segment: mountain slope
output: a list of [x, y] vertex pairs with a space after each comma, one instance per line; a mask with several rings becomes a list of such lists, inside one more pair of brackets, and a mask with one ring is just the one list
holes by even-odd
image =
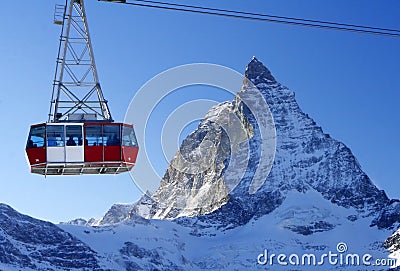
[[[107, 270], [111, 271], [134, 270], [256, 270], [273, 270], [283, 268], [287, 270], [310, 270], [310, 265], [302, 264], [280, 267], [277, 262], [258, 263], [259, 255], [263, 255], [266, 249], [270, 255], [279, 253], [304, 255], [315, 254], [319, 261], [324, 253], [337, 253], [336, 244], [345, 241], [349, 253], [363, 255], [367, 253], [374, 257], [370, 260], [388, 259], [388, 253], [381, 243], [391, 232], [367, 226], [370, 222], [368, 217], [350, 222], [347, 217], [353, 215], [356, 210], [338, 206], [325, 199], [314, 189], [305, 193], [295, 191], [289, 192], [283, 204], [269, 214], [257, 219], [253, 219], [245, 225], [228, 231], [209, 229], [207, 235], [199, 235], [194, 232], [199, 225], [182, 225], [169, 220], [148, 220], [133, 215], [128, 219], [115, 225], [95, 227], [63, 224], [58, 227], [47, 222], [39, 221], [18, 213], [7, 206], [1, 204], [0, 270], [14, 271], [21, 270]], [[326, 231], [315, 230], [307, 227], [310, 221], [314, 221], [323, 220], [334, 226]], [[346, 270], [388, 270], [390, 266], [361, 266], [346, 265]], [[338, 270], [339, 264], [330, 264], [326, 259], [321, 266], [311, 265], [313, 270]]]
[[16, 269], [31, 270], [59, 270], [63, 269], [74, 270], [90, 269], [91, 270], [98, 270], [100, 267], [98, 263], [96, 252], [73, 236], [50, 223], [34, 219], [28, 216], [20, 214], [5, 204], [0, 204], [0, 263], [9, 266], [3, 270], [10, 270], [13, 265]]
[[[392, 232], [388, 230], [379, 230], [375, 227], [369, 227], [370, 218], [362, 218], [352, 221], [347, 218], [356, 214], [357, 210], [334, 205], [317, 191], [311, 189], [306, 192], [292, 191], [288, 193], [284, 202], [272, 212], [257, 219], [251, 219], [246, 225], [223, 231], [213, 228], [207, 228], [206, 235], [202, 223], [192, 224], [176, 223], [170, 220], [148, 220], [138, 217], [131, 216], [122, 223], [106, 227], [86, 227], [67, 225], [60, 226], [86, 243], [100, 255], [106, 255], [109, 262], [118, 263], [112, 267], [116, 270], [279, 270], [377, 270], [389, 270], [389, 265], [379, 267], [375, 266], [351, 265], [330, 264], [326, 257], [322, 265], [312, 264], [290, 264], [286, 266], [281, 266], [276, 262], [267, 262], [263, 265], [257, 262], [258, 256], [268, 250], [269, 255], [282, 253], [286, 255], [298, 254], [300, 258], [304, 254], [314, 254], [319, 262], [323, 254], [333, 253], [338, 255], [337, 245], [344, 242], [348, 249], [343, 255], [352, 254], [357, 254], [361, 257], [366, 254], [371, 254], [371, 263], [379, 259], [387, 260], [389, 253], [382, 245], [385, 238]], [[319, 226], [317, 227], [308, 227], [313, 223]]]

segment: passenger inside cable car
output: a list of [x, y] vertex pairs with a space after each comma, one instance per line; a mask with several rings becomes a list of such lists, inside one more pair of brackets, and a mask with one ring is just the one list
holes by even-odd
[[29, 138], [27, 144], [27, 148], [35, 148], [36, 147], [34, 143], [33, 144], [33, 140]]
[[69, 138], [66, 144], [68, 146], [76, 146], [77, 145], [72, 136], [69, 136]]

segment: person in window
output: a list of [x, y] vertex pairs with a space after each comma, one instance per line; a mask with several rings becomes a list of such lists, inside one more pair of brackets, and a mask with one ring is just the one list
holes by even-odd
[[29, 139], [27, 144], [27, 148], [34, 148], [35, 147], [32, 139]]
[[70, 136], [66, 143], [67, 146], [76, 146], [76, 142], [74, 140], [72, 136]]
[[120, 142], [116, 135], [113, 135], [113, 137], [108, 139], [107, 142], [107, 146], [119, 146], [120, 144]]

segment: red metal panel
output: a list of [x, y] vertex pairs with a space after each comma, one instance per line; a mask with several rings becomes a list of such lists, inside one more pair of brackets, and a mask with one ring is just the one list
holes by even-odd
[[39, 147], [35, 148], [27, 148], [26, 151], [30, 165], [33, 165], [42, 163], [46, 163], [46, 147]]
[[122, 148], [122, 152], [123, 156], [122, 159], [124, 162], [131, 163], [136, 163], [136, 160], [138, 153], [139, 148], [135, 146], [123, 146]]
[[85, 145], [84, 149], [85, 155], [85, 162], [102, 162], [103, 160], [103, 146], [89, 146]]
[[[84, 136], [83, 134], [84, 140], [84, 158], [85, 162], [102, 162], [104, 161], [103, 150], [103, 144], [101, 140], [99, 141], [101, 142], [95, 144], [92, 142], [88, 143], [87, 136], [87, 128], [90, 127], [99, 127], [100, 130], [101, 128], [101, 124], [97, 123], [84, 123]], [[97, 136], [101, 137], [101, 133]]]
[[104, 146], [104, 160], [107, 161], [121, 161], [121, 146]]

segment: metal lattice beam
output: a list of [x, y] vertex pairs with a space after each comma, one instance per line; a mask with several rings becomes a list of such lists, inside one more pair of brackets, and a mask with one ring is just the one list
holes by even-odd
[[70, 0], [69, 5], [67, 0], [64, 6], [57, 5], [54, 18], [54, 22], [62, 27], [54, 81], [48, 122], [68, 121], [69, 114], [95, 114], [98, 120], [113, 121], [108, 107], [107, 102], [104, 98], [98, 78], [88, 26], [83, 0]]

